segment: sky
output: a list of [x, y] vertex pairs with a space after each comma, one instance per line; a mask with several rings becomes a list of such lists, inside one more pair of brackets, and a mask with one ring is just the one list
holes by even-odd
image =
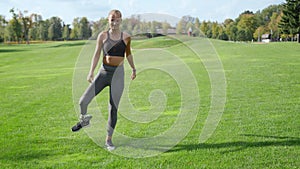
[[145, 13], [149, 17], [150, 13], [153, 18], [147, 18], [150, 19], [154, 19], [158, 17], [157, 13], [162, 16], [167, 21], [172, 18], [181, 18], [182, 16], [189, 15], [193, 17], [198, 17], [200, 21], [206, 20], [222, 22], [228, 18], [234, 19], [238, 17], [240, 13], [244, 12], [246, 9], [255, 12], [263, 9], [271, 5], [276, 5], [284, 3], [286, 0], [0, 0], [0, 15], [4, 15], [7, 20], [13, 16], [8, 12], [11, 8], [22, 11], [26, 10], [30, 13], [36, 13], [42, 15], [43, 20], [56, 16], [60, 17], [66, 24], [71, 24], [74, 18], [79, 17], [86, 17], [92, 21], [96, 21], [103, 17], [107, 17], [108, 12], [112, 9], [119, 9], [122, 13], [124, 18], [139, 14], [143, 16]]

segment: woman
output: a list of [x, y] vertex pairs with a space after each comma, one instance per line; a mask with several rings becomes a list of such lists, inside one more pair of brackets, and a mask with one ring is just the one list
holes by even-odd
[[[107, 130], [106, 145], [109, 150], [113, 150], [115, 148], [112, 142], [112, 137], [114, 129], [116, 125], [117, 119], [117, 112], [120, 99], [123, 91], [124, 85], [124, 68], [123, 66], [125, 53], [129, 64], [132, 69], [132, 73], [131, 78], [133, 81], [136, 77], [136, 71], [131, 52], [131, 46], [130, 48], [131, 39], [129, 34], [120, 31], [120, 26], [122, 19], [122, 13], [118, 10], [113, 10], [109, 12], [108, 19], [110, 29], [108, 31], [102, 32], [98, 35], [96, 47], [87, 79], [91, 83], [90, 85], [80, 99], [79, 103], [81, 111], [80, 121], [76, 125], [72, 127], [72, 131], [79, 131], [83, 127], [89, 125], [92, 116], [87, 114], [87, 109], [88, 105], [94, 97], [102, 91], [105, 87], [110, 86], [110, 98], [109, 113]], [[98, 74], [94, 81], [94, 71], [97, 66], [100, 56], [102, 49], [103, 51], [103, 61], [102, 65]]]

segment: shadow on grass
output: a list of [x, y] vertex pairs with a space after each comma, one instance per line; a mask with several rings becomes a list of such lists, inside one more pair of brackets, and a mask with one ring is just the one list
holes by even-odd
[[0, 53], [4, 53], [17, 52], [22, 52], [26, 50], [11, 49], [0, 49]]
[[6, 148], [11, 151], [3, 152], [0, 155], [0, 159], [4, 162], [16, 161], [21, 164], [24, 161], [28, 162], [33, 160], [43, 160], [55, 157], [68, 156], [73, 156], [75, 157], [80, 156], [85, 153], [89, 151], [90, 146], [95, 146], [93, 142], [90, 140], [82, 139], [78, 139], [70, 137], [71, 138], [66, 138], [46, 139], [42, 138], [38, 139], [26, 140], [24, 145], [19, 147], [18, 149], [11, 147]]
[[188, 145], [178, 145], [172, 149], [167, 152], [175, 152], [185, 150], [185, 151], [189, 151], [203, 149], [223, 149], [225, 150], [220, 152], [222, 153], [226, 153], [239, 151], [250, 148], [266, 147], [273, 146], [300, 146], [300, 138], [294, 137], [271, 136], [258, 135], [248, 134], [244, 134], [241, 136], [252, 137], [257, 137], [269, 139], [276, 139], [276, 140], [256, 141], [250, 142], [252, 141], [236, 141], [232, 142], [216, 143], [204, 143]]

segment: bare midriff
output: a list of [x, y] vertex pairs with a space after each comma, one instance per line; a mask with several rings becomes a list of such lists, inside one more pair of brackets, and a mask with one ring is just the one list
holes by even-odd
[[118, 66], [123, 64], [124, 58], [125, 57], [115, 56], [109, 56], [107, 55], [103, 57], [103, 63], [110, 66]]

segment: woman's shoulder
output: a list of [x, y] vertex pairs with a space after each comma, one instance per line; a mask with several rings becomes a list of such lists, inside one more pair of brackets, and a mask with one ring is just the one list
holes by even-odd
[[129, 33], [125, 32], [123, 32], [123, 39], [126, 39], [131, 37], [131, 35]]
[[108, 31], [103, 31], [98, 34], [98, 39], [102, 39], [102, 40], [107, 38]]

